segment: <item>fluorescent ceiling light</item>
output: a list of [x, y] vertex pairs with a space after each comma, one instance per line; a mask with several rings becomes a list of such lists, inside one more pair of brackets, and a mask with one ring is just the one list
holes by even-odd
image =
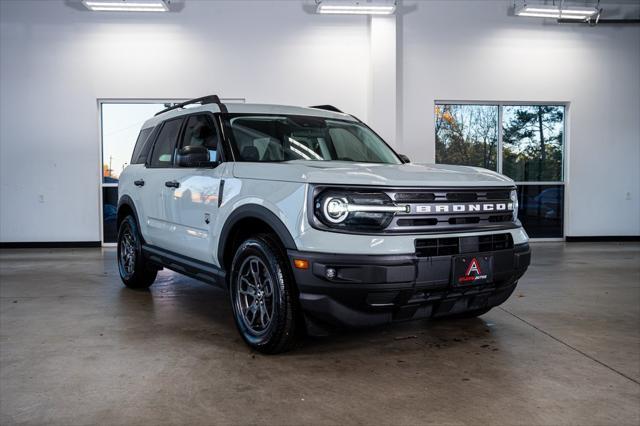
[[110, 11], [115, 12], [119, 11], [140, 12], [165, 12], [169, 10], [167, 4], [164, 0], [134, 0], [130, 1], [124, 0], [119, 1], [117, 0], [82, 0], [82, 2], [87, 9], [94, 11]]
[[531, 17], [537, 17], [557, 19], [566, 19], [586, 21], [594, 17], [598, 14], [598, 10], [595, 8], [572, 8], [566, 7], [560, 8], [557, 6], [545, 6], [541, 5], [531, 6], [525, 5], [516, 11], [516, 16]]
[[347, 1], [339, 2], [335, 1], [331, 2], [325, 1], [320, 2], [317, 7], [317, 13], [324, 14], [352, 14], [375, 15], [389, 15], [394, 13], [396, 8], [395, 2], [391, 3], [387, 1], [367, 2], [363, 0], [361, 1]]

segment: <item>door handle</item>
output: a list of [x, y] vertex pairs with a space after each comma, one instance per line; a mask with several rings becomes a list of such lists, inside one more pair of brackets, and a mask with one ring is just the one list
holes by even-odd
[[166, 187], [175, 188], [179, 188], [180, 184], [179, 182], [174, 180], [175, 181], [166, 181], [165, 184]]
[[134, 185], [141, 187], [144, 186], [145, 182], [144, 180], [140, 179], [141, 180], [136, 180], [134, 181]]

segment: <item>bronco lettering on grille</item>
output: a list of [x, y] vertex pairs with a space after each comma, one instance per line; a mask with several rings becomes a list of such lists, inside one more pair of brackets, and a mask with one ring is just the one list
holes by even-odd
[[441, 204], [419, 205], [412, 205], [411, 210], [413, 214], [463, 213], [478, 212], [491, 212], [495, 211], [499, 212], [504, 211], [513, 211], [513, 203], [471, 203], [469, 204]]

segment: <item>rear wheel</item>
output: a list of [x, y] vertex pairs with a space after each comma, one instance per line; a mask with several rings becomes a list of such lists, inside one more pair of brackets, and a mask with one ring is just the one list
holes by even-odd
[[303, 329], [301, 313], [298, 307], [298, 294], [288, 264], [288, 260], [277, 241], [271, 235], [264, 234], [245, 240], [238, 248], [232, 262], [230, 280], [230, 294], [236, 325], [245, 342], [255, 350], [265, 353], [278, 353], [291, 349], [299, 339]]
[[121, 279], [128, 288], [145, 289], [152, 285], [155, 280], [158, 270], [157, 268], [147, 262], [142, 255], [140, 234], [135, 219], [129, 215], [121, 222], [119, 229], [117, 247], [118, 267]]

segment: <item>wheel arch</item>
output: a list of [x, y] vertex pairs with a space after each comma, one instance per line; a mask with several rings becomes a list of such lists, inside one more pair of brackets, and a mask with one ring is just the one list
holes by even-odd
[[286, 226], [277, 216], [277, 215], [267, 208], [256, 204], [248, 204], [240, 207], [230, 214], [220, 234], [218, 245], [217, 255], [220, 266], [225, 269], [229, 268], [235, 251], [234, 247], [241, 242], [239, 239], [257, 232], [269, 232], [276, 236], [282, 244], [285, 249], [297, 250], [297, 247], [293, 238]]
[[117, 214], [117, 220], [116, 225], [118, 230], [121, 223], [127, 215], [132, 215], [134, 218], [138, 227], [139, 232], [141, 232], [139, 219], [137, 211], [134, 203], [132, 199], [127, 195], [122, 195], [118, 201]]

